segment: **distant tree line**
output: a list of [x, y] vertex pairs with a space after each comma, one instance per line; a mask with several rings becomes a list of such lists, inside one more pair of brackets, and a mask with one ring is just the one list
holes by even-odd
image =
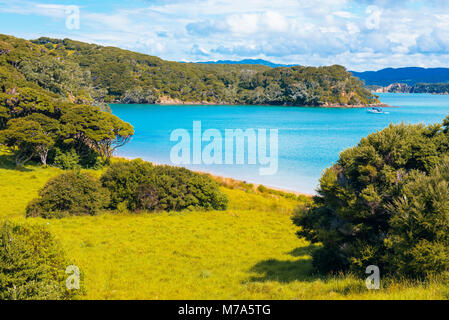
[[155, 103], [168, 98], [174, 101], [235, 104], [305, 105], [309, 106], [370, 104], [378, 102], [377, 98], [364, 88], [362, 82], [355, 78], [342, 66], [318, 67], [320, 68], [298, 66], [273, 68], [259, 65], [235, 65], [201, 64], [170, 62], [154, 57], [112, 47], [106, 47], [65, 39], [40, 38], [31, 42], [0, 34], [0, 52], [3, 52], [4, 68], [0, 73], [11, 79], [11, 71], [24, 80], [37, 85], [53, 93], [67, 97], [73, 102], [77, 102], [102, 105], [113, 102], [128, 103]]
[[442, 94], [446, 95], [449, 94], [449, 83], [418, 83], [411, 86], [404, 83], [393, 83], [386, 87], [374, 86], [376, 85], [367, 86], [366, 88], [374, 92], [400, 93], [419, 93], [438, 94]]

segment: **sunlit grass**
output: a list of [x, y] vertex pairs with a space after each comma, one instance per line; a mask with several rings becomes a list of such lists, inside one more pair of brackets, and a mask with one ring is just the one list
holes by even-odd
[[[297, 229], [290, 220], [291, 213], [299, 200], [243, 188], [232, 188], [222, 186], [222, 190], [231, 200], [227, 211], [135, 214], [106, 212], [94, 217], [70, 217], [58, 220], [30, 219], [31, 223], [45, 224], [61, 243], [68, 257], [78, 265], [83, 273], [87, 299], [444, 299], [449, 298], [449, 287], [438, 280], [425, 284], [400, 281], [389, 283], [378, 290], [367, 290], [363, 279], [350, 276], [320, 277], [313, 274], [310, 254], [314, 247], [296, 237]], [[31, 165], [20, 171], [14, 169], [6, 158], [2, 156], [0, 170], [0, 218], [24, 220], [26, 204], [36, 196], [38, 191], [48, 179], [62, 172], [56, 168], [43, 168]]]

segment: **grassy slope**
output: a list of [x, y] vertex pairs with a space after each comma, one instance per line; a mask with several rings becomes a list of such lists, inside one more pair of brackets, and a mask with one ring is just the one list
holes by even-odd
[[[107, 213], [94, 217], [72, 217], [59, 220], [33, 219], [33, 223], [48, 224], [49, 228], [61, 242], [67, 254], [82, 269], [88, 299], [345, 299], [395, 298], [404, 299], [429, 299], [448, 298], [449, 289], [443, 285], [431, 284], [427, 286], [395, 283], [375, 292], [366, 291], [363, 280], [349, 277], [331, 278], [319, 278], [311, 274], [310, 245], [296, 238], [295, 229], [290, 220], [290, 213], [296, 204], [294, 200], [249, 193], [222, 187], [231, 199], [230, 208], [224, 212], [196, 212], [145, 214]], [[38, 190], [51, 177], [59, 173], [59, 169], [28, 166], [26, 171], [18, 171], [8, 167], [4, 156], [0, 157], [0, 218], [23, 220], [26, 203], [36, 196]]]

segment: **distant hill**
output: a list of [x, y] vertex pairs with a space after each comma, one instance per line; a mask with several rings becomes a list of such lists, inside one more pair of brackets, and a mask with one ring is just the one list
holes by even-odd
[[409, 86], [413, 86], [418, 83], [445, 83], [449, 82], [449, 68], [430, 68], [409, 67], [405, 68], [388, 68], [377, 71], [355, 72], [351, 71], [354, 76], [365, 82], [366, 85], [375, 85], [385, 87], [395, 83], [401, 83], [406, 84]]
[[[6, 92], [15, 92], [21, 88], [38, 88], [73, 101], [90, 101], [95, 104], [118, 103], [202, 104], [235, 104], [317, 106], [356, 106], [378, 103], [378, 99], [365, 88], [362, 83], [343, 67], [337, 65], [319, 68], [298, 66], [287, 68], [273, 68], [258, 64], [240, 65], [182, 63], [166, 61], [159, 58], [116, 48], [85, 43], [68, 39], [53, 39], [45, 37], [30, 41], [0, 34], [0, 96]], [[0, 107], [0, 123], [2, 120], [2, 111]]]
[[290, 67], [299, 65], [297, 64], [277, 64], [266, 60], [260, 59], [244, 59], [242, 60], [237, 61], [229, 60], [207, 61], [202, 62], [198, 62], [196, 63], [205, 64], [237, 64], [256, 65], [262, 65], [274, 68], [277, 67]]

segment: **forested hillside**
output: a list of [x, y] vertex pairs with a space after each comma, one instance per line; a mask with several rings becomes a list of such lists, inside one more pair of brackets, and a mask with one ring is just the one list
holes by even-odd
[[367, 89], [377, 93], [385, 92], [390, 93], [420, 93], [441, 94], [445, 94], [445, 95], [449, 94], [449, 83], [418, 83], [412, 86], [410, 86], [404, 83], [394, 83], [386, 87], [374, 86], [367, 86]]
[[405, 68], [388, 68], [376, 71], [357, 72], [353, 71], [351, 73], [366, 83], [366, 85], [375, 85], [384, 87], [394, 83], [400, 83], [407, 84], [409, 87], [419, 83], [445, 83], [449, 82], [449, 68], [431, 68], [409, 67]]
[[92, 77], [89, 71], [80, 67], [78, 63], [54, 54], [47, 49], [27, 41], [1, 35], [0, 40], [0, 144], [10, 148], [14, 155], [15, 164], [22, 168], [29, 160], [36, 160], [44, 165], [51, 164], [62, 168], [87, 167], [97, 167], [107, 163], [115, 149], [127, 143], [133, 134], [133, 127], [107, 111], [108, 106], [98, 98], [104, 90], [92, 86]]
[[46, 38], [29, 41], [0, 34], [0, 80], [4, 91], [15, 86], [39, 87], [54, 94], [68, 98], [73, 102], [78, 102], [101, 105], [112, 102], [129, 103], [204, 103], [243, 104], [300, 105], [320, 106], [325, 105], [363, 105], [378, 102], [375, 96], [365, 89], [360, 81], [352, 76], [344, 67], [336, 65], [328, 67], [304, 67], [300, 66], [273, 68], [257, 65], [217, 65], [169, 62], [155, 57], [116, 48], [84, 43], [67, 39], [61, 40]]

